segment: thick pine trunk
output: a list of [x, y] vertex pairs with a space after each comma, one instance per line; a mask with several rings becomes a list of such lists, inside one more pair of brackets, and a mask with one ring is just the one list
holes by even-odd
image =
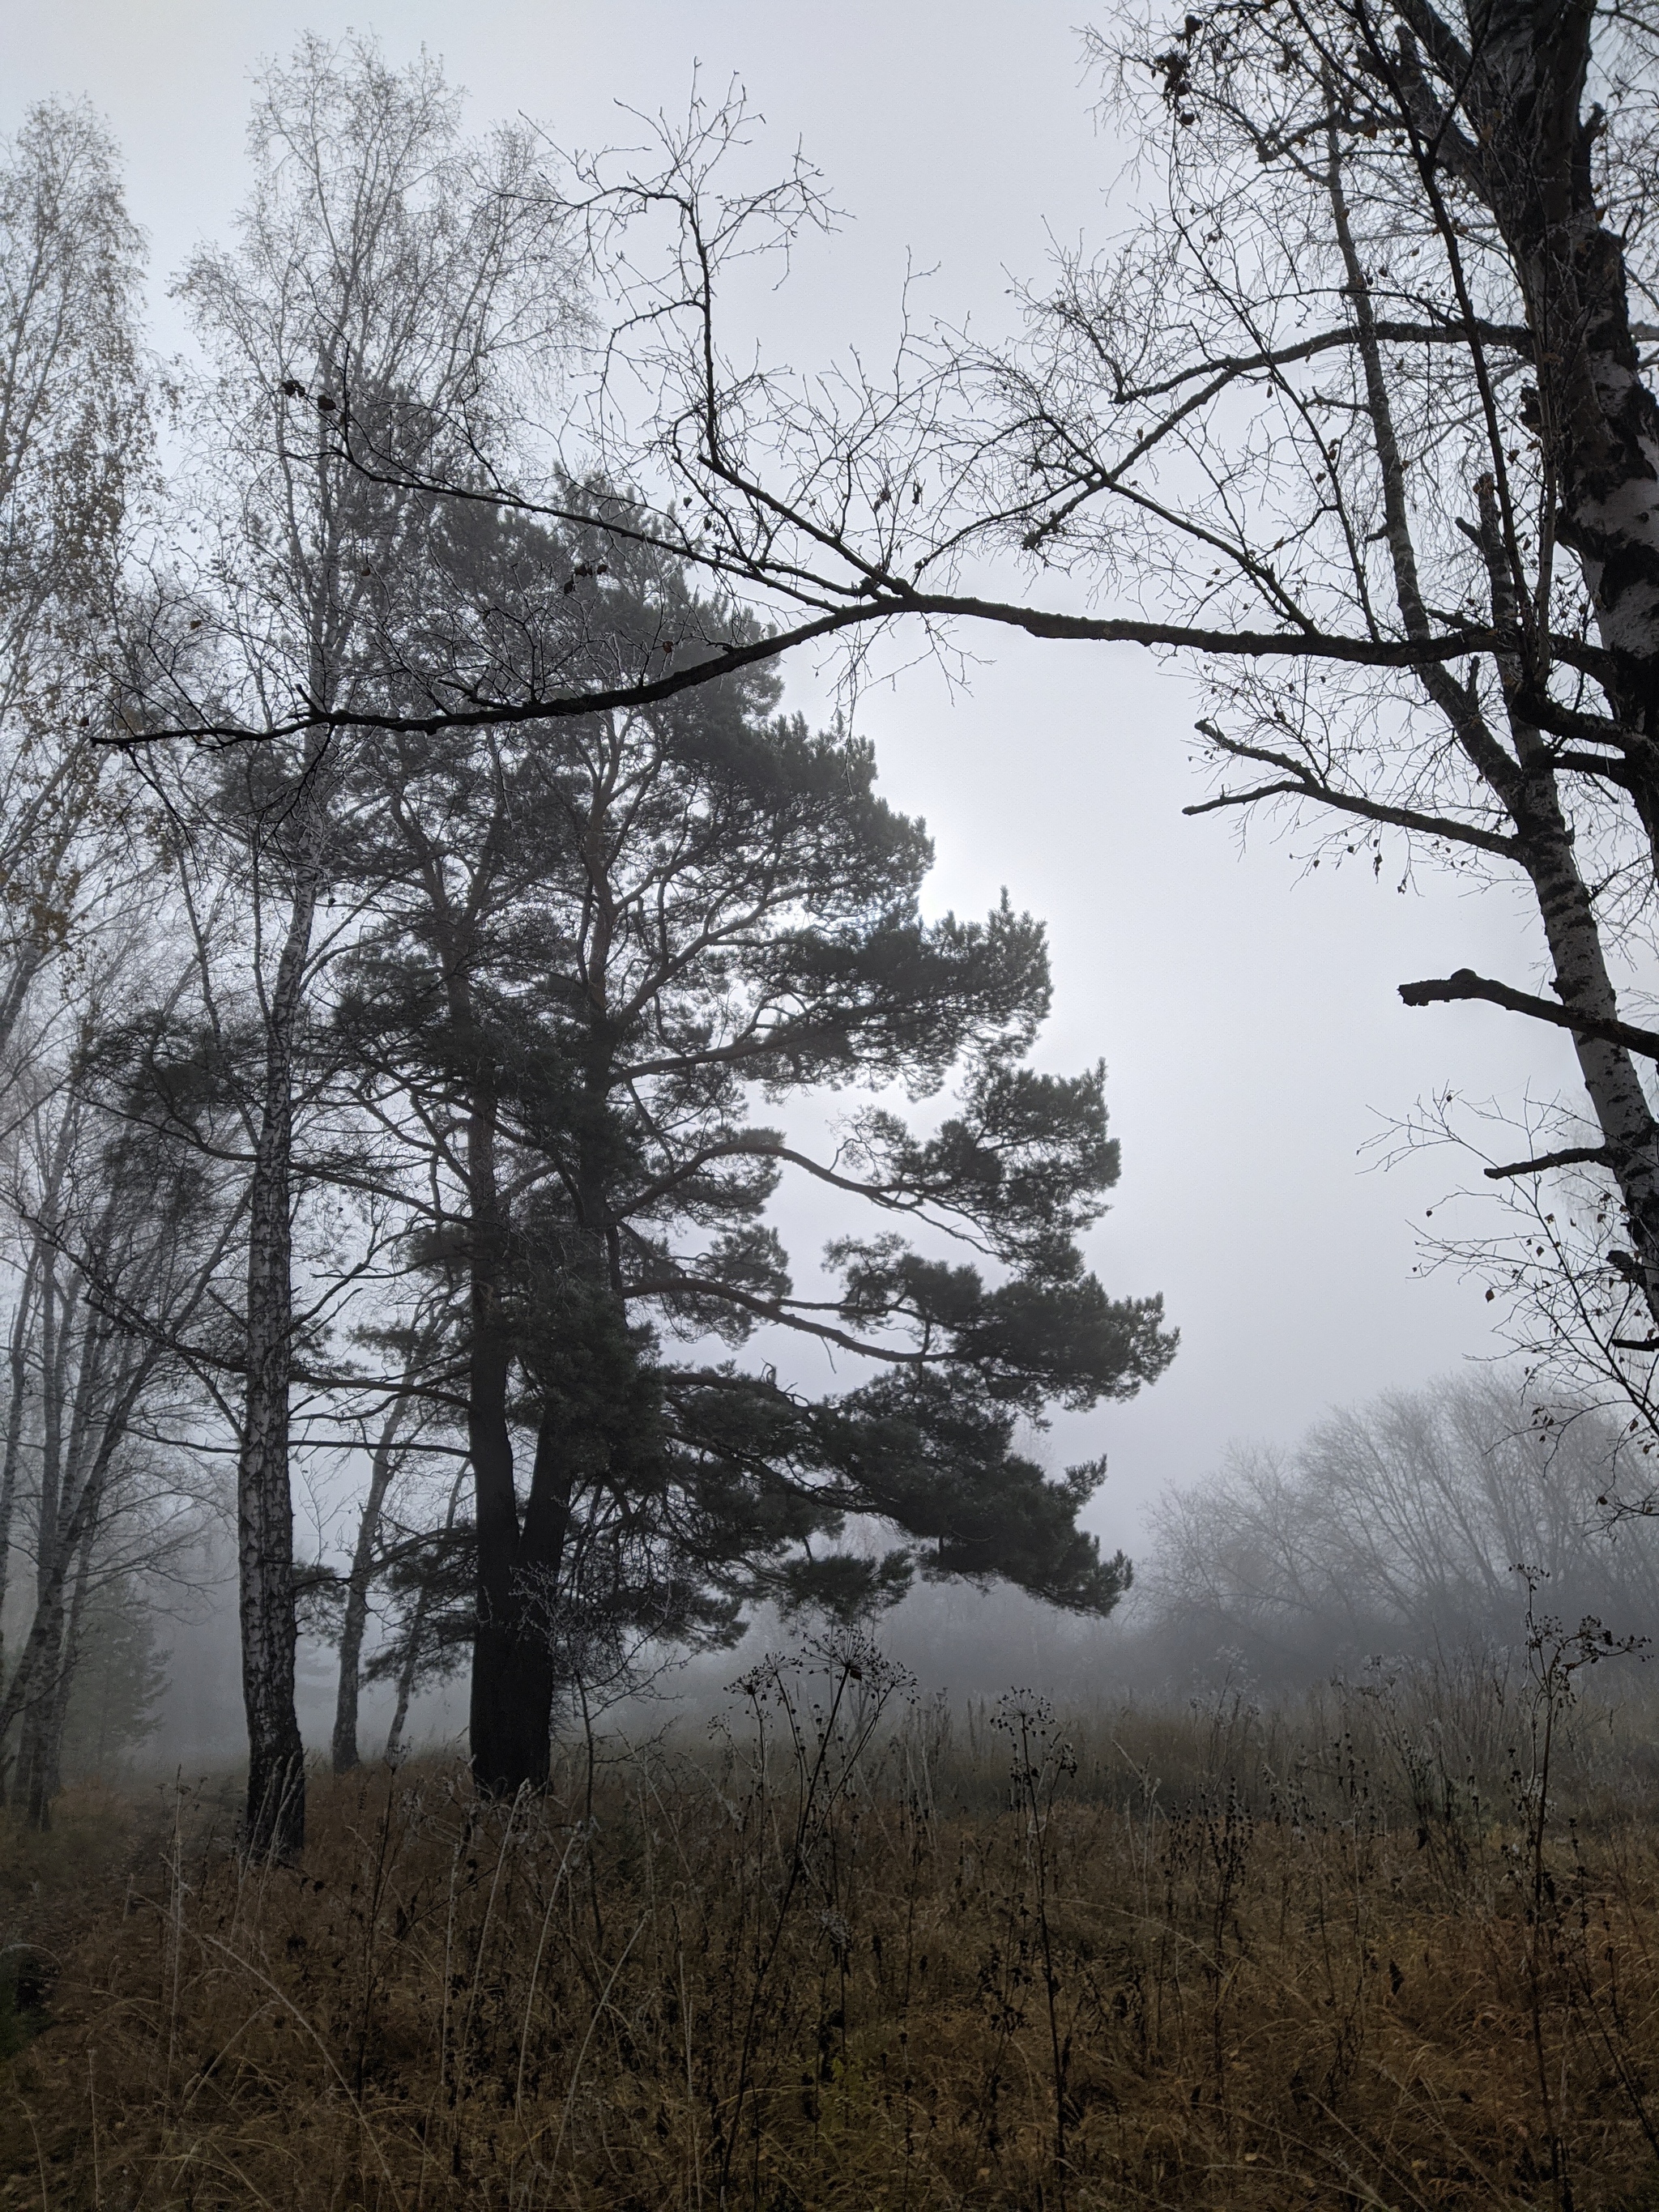
[[494, 1104], [485, 1097], [476, 1107], [469, 1137], [473, 1221], [469, 1437], [477, 1501], [477, 1599], [471, 1703], [471, 1767], [479, 1789], [499, 1796], [544, 1786], [548, 1778], [556, 1674], [551, 1630], [568, 1520], [568, 1487], [558, 1431], [546, 1418], [540, 1425], [529, 1494], [520, 1517], [507, 1400], [514, 1352], [502, 1304], [507, 1248], [495, 1184]]
[[539, 1788], [547, 1779], [553, 1683], [548, 1642], [526, 1613], [513, 1443], [507, 1402], [513, 1352], [504, 1305], [507, 1245], [496, 1184], [495, 1103], [480, 1079], [467, 1133], [471, 1221], [468, 1435], [474, 1483], [477, 1583], [470, 1716], [472, 1771], [480, 1790], [511, 1796], [522, 1787]]
[[243, 1841], [252, 1853], [290, 1859], [302, 1850], [305, 1834], [305, 1787], [302, 1747], [295, 1703], [296, 1639], [289, 1452], [292, 1345], [292, 1162], [295, 1045], [317, 896], [314, 878], [302, 882], [296, 894], [267, 1011], [264, 1083], [251, 1184], [246, 1309], [246, 1390], [237, 1473], [240, 1624], [249, 1764]]
[[538, 1790], [546, 1784], [550, 1771], [551, 1717], [554, 1686], [551, 1656], [544, 1639], [526, 1632], [522, 1620], [481, 1622], [475, 1644], [471, 1692], [471, 1764], [475, 1782], [484, 1794], [510, 1797], [522, 1789]]
[[505, 1607], [487, 1623], [481, 1616], [473, 1674], [473, 1770], [480, 1787], [494, 1794], [511, 1796], [521, 1788], [540, 1789], [549, 1778], [554, 1698], [558, 1686], [551, 1614], [557, 1598], [568, 1506], [549, 1457], [538, 1438], [535, 1475], [513, 1553]]

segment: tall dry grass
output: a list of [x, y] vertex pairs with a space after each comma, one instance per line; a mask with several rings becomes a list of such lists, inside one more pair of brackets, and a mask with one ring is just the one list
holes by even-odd
[[[1103, 1706], [1069, 1732], [1029, 1698], [957, 1713], [911, 1701], [868, 1646], [824, 1646], [757, 1670], [707, 1745], [574, 1752], [545, 1797], [480, 1804], [458, 1773], [417, 1763], [317, 1787], [304, 1866], [252, 1867], [235, 1856], [222, 1801], [187, 1790], [63, 1894], [46, 2022], [7, 2067], [0, 2203], [61, 2208], [481, 2208], [1153, 2207], [1631, 2207], [1659, 2203], [1659, 1801], [1647, 1705], [1578, 1701], [1601, 1639], [1540, 1633], [1528, 1664], [1382, 1671], [1291, 1712], [1259, 1713], [1236, 1691], [1172, 1715]], [[13, 1914], [52, 1889], [41, 1869], [6, 1893]]]

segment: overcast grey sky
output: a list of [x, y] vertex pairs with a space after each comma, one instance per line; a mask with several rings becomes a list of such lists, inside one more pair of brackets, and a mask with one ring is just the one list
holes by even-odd
[[[1414, 1226], [1458, 1171], [1444, 1158], [1380, 1174], [1358, 1155], [1368, 1137], [1436, 1087], [1516, 1099], [1528, 1079], [1546, 1093], [1567, 1073], [1565, 1053], [1511, 1017], [1478, 1006], [1407, 1012], [1395, 984], [1466, 963], [1523, 983], [1536, 972], [1533, 941], [1505, 894], [1468, 897], [1431, 880], [1403, 896], [1363, 869], [1304, 878], [1291, 851], [1259, 838], [1241, 860], [1224, 822], [1182, 820], [1181, 805], [1202, 794], [1185, 758], [1191, 696], [1132, 649], [994, 638], [971, 641], [982, 660], [965, 696], [921, 668], [861, 706], [890, 797], [927, 817], [939, 845], [938, 900], [983, 909], [1003, 886], [1050, 921], [1059, 997], [1042, 1058], [1056, 1067], [1106, 1058], [1124, 1178], [1093, 1256], [1113, 1291], [1164, 1290], [1184, 1347], [1170, 1376], [1136, 1404], [1066, 1425], [1057, 1456], [1110, 1454], [1113, 1476], [1093, 1517], [1110, 1541], [1136, 1547], [1140, 1504], [1166, 1482], [1204, 1471], [1233, 1435], [1289, 1437], [1325, 1406], [1432, 1374], [1492, 1348], [1481, 1287], [1413, 1276]], [[995, 328], [1006, 319], [1009, 272], [1038, 273], [1048, 236], [1105, 235], [1118, 155], [1095, 131], [1071, 1], [890, 0], [808, 7], [781, 0], [384, 0], [375, 8], [269, 0], [55, 0], [52, 8], [9, 9], [0, 38], [5, 129], [41, 94], [89, 94], [126, 149], [132, 210], [153, 240], [161, 340], [172, 346], [163, 285], [196, 239], [224, 235], [246, 179], [241, 153], [252, 64], [306, 31], [374, 30], [394, 62], [426, 45], [470, 92], [472, 125], [520, 112], [547, 122], [563, 145], [635, 143], [640, 129], [617, 106], [683, 111], [696, 64], [712, 91], [742, 79], [781, 162], [799, 141], [850, 218], [769, 305], [768, 349], [804, 363], [849, 342], [890, 343], [907, 260], [929, 270], [928, 304]], [[812, 671], [792, 679], [803, 705], [814, 703]]]

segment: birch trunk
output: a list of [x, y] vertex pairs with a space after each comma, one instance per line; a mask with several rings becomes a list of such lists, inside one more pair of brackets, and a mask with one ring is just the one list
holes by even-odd
[[[1620, 677], [1610, 695], [1631, 724], [1630, 788], [1655, 854], [1659, 856], [1659, 751], [1650, 745], [1659, 684], [1659, 410], [1637, 373], [1621, 251], [1595, 215], [1586, 139], [1577, 120], [1588, 57], [1589, 9], [1542, 10], [1497, 0], [1478, 64], [1444, 51], [1445, 27], [1425, 9], [1414, 11], [1418, 32], [1464, 73], [1480, 137], [1460, 159], [1490, 204], [1516, 256], [1539, 369], [1540, 428], [1562, 486], [1557, 532], [1577, 551]], [[1549, 744], [1522, 709], [1528, 682], [1544, 672], [1528, 665], [1529, 619], [1498, 484], [1489, 474], [1474, 487], [1495, 628], [1516, 640], [1515, 650], [1498, 655], [1512, 754], [1496, 740], [1473, 700], [1444, 670], [1424, 669], [1419, 680], [1516, 828], [1516, 855], [1531, 883], [1563, 1006], [1605, 1024], [1620, 1014], [1593, 898], [1580, 869]], [[1648, 1311], [1659, 1327], [1659, 1132], [1633, 1057], [1619, 1045], [1575, 1033], [1579, 1072], [1623, 1205]], [[1371, 429], [1383, 485], [1385, 528], [1401, 618], [1413, 636], [1429, 635], [1410, 528], [1407, 489], [1367, 275], [1352, 234], [1335, 132], [1329, 136], [1328, 194], [1356, 317]]]
[[[1510, 732], [1522, 773], [1508, 798], [1519, 857], [1530, 878], [1554, 970], [1554, 988], [1563, 1005], [1602, 1022], [1616, 1019], [1619, 1009], [1592, 896], [1577, 863], [1574, 833], [1563, 809], [1551, 746], [1516, 704], [1522, 696], [1525, 673], [1519, 654], [1498, 656], [1499, 674], [1510, 702]], [[1574, 1045], [1582, 1078], [1621, 1198], [1649, 1314], [1659, 1323], [1659, 1134], [1635, 1060], [1627, 1050], [1601, 1039], [1575, 1032]], [[1477, 484], [1482, 549], [1492, 582], [1495, 624], [1519, 636], [1523, 617], [1507, 561], [1496, 487], [1489, 477]]]
[[1611, 696], [1632, 739], [1632, 792], [1651, 837], [1659, 823], [1659, 405], [1643, 378], [1631, 323], [1624, 244], [1598, 209], [1592, 158], [1601, 112], [1583, 113], [1597, 9], [1587, 0], [1541, 8], [1533, 0], [1496, 0], [1483, 14], [1477, 47], [1462, 60], [1471, 137], [1458, 136], [1462, 164], [1491, 208], [1511, 254], [1523, 295], [1537, 380], [1539, 427], [1559, 487], [1556, 534], [1577, 555], [1592, 595], [1599, 637], [1613, 659]]
[[[14, 1312], [8, 1356], [8, 1402], [3, 1458], [0, 1462], [0, 1613], [3, 1616], [9, 1583], [11, 1537], [21, 1454], [22, 1427], [27, 1387], [27, 1352], [39, 1268], [39, 1248], [32, 1251]], [[0, 1668], [4, 1663], [3, 1632], [0, 1631]]]
[[[1582, 1], [1550, 9], [1496, 0], [1481, 45], [1483, 98], [1474, 119], [1493, 129], [1481, 152], [1491, 170], [1490, 203], [1514, 254], [1534, 340], [1540, 430], [1560, 486], [1554, 530], [1579, 561], [1610, 663], [1603, 685], [1623, 727], [1627, 786], [1659, 866], [1659, 405], [1640, 374], [1621, 240], [1601, 222], [1590, 168], [1595, 120], [1582, 118], [1594, 10]], [[1528, 780], [1517, 823], [1564, 1004], [1608, 1019], [1619, 1012], [1594, 907], [1574, 854], [1545, 742], [1522, 723], [1514, 730]], [[1659, 1133], [1632, 1057], [1617, 1045], [1576, 1036], [1578, 1063], [1618, 1186], [1649, 1314], [1659, 1328]], [[1482, 526], [1491, 565], [1498, 520], [1491, 488], [1483, 487]]]
[[246, 1389], [237, 1472], [240, 1613], [243, 1686], [250, 1756], [243, 1840], [251, 1852], [285, 1859], [298, 1856], [306, 1836], [303, 1752], [295, 1703], [296, 1635], [289, 1462], [292, 1352], [292, 1164], [295, 1047], [318, 897], [317, 874], [308, 870], [297, 888], [267, 1010], [264, 1079], [250, 1188], [246, 1316]]

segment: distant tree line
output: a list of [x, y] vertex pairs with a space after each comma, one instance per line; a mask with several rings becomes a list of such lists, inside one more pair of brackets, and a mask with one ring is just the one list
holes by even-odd
[[1574, 1626], [1592, 1617], [1618, 1636], [1644, 1635], [1659, 1613], [1659, 1522], [1634, 1516], [1611, 1528], [1607, 1507], [1642, 1446], [1628, 1428], [1598, 1411], [1530, 1404], [1510, 1376], [1463, 1376], [1330, 1413], [1291, 1449], [1238, 1448], [1218, 1472], [1167, 1496], [1152, 1518], [1150, 1556], [1136, 1595], [1136, 1665], [1177, 1683], [1229, 1668], [1267, 1687], [1287, 1687], [1404, 1655], [1517, 1654], [1525, 1641], [1528, 1607]]

